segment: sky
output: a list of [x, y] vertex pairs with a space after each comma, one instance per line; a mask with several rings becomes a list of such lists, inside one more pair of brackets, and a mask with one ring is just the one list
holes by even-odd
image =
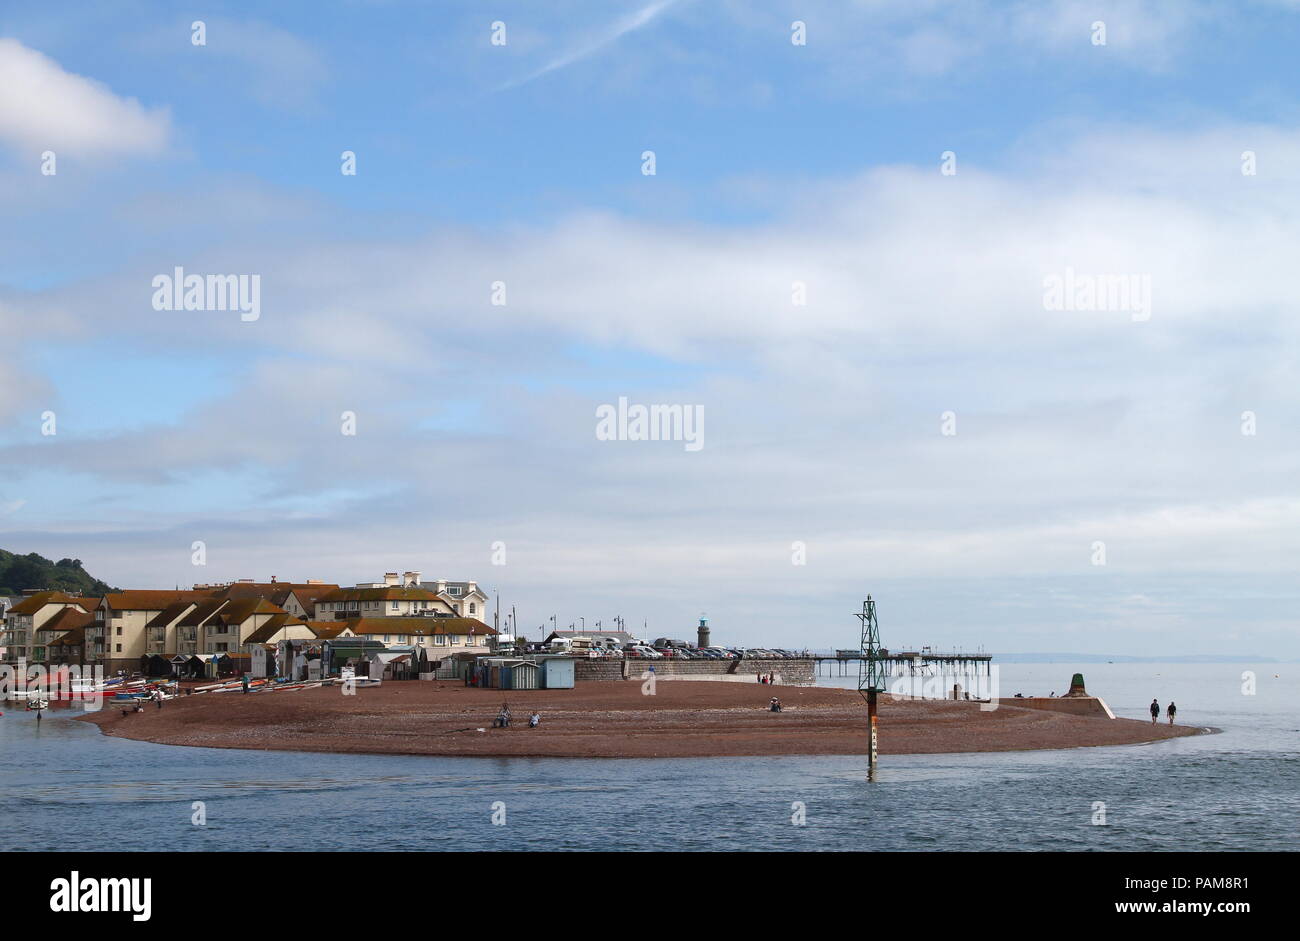
[[[243, 578], [369, 583], [391, 570], [480, 583], [534, 637], [544, 626], [625, 622], [637, 635], [688, 637], [703, 613], [717, 642], [797, 648], [856, 647], [863, 597], [876, 598], [884, 645], [994, 651], [1300, 657], [1300, 450], [1294, 274], [1300, 237], [1299, 2], [1125, 0], [1014, 2], [522, 2], [426, 4], [340, 1], [278, 4], [6, 3], [0, 13], [0, 548], [81, 559], [90, 573], [120, 587], [170, 587]], [[154, 278], [185, 273], [258, 277], [257, 317], [232, 309], [157, 309]], [[600, 434], [599, 410], [623, 401], [700, 415], [698, 443]], [[1122, 283], [1133, 291], [1110, 305], [1075, 287]], [[1048, 299], [1069, 278], [1071, 304]]]

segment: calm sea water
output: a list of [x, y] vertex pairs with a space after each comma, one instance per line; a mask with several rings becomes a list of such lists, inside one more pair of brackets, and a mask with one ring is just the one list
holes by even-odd
[[[1200, 665], [1105, 664], [1082, 666], [1090, 692], [1105, 697], [1117, 715], [1142, 718], [1152, 697], [1178, 702], [1180, 723], [1219, 727], [1223, 733], [1135, 746], [982, 755], [886, 756], [875, 781], [867, 783], [864, 758], [631, 760], [461, 759], [254, 752], [172, 747], [107, 738], [89, 724], [48, 716], [38, 729], [32, 715], [6, 708], [0, 720], [0, 850], [338, 850], [435, 849], [484, 850], [1293, 850], [1300, 846], [1300, 664]], [[1066, 664], [1008, 664], [1001, 667], [1002, 694], [1062, 692], [1076, 667]], [[1256, 695], [1243, 695], [1241, 673], [1249, 668], [1257, 675]], [[191, 823], [196, 800], [206, 805], [206, 827]], [[1092, 824], [1097, 800], [1106, 804], [1106, 825]], [[494, 802], [504, 804], [505, 825], [492, 824]], [[826, 684], [854, 686], [853, 679], [825, 679]], [[791, 822], [799, 804], [805, 824]]]

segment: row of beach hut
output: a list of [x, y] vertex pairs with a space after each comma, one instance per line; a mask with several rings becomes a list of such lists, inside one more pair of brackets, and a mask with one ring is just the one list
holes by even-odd
[[574, 687], [575, 672], [573, 659], [568, 657], [543, 657], [535, 659], [526, 659], [495, 657], [481, 657], [466, 663], [467, 676], [472, 675], [478, 687], [513, 690], [557, 689], [569, 689]]

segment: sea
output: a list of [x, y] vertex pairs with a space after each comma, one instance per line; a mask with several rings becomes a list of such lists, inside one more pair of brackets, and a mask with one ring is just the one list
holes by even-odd
[[[1220, 731], [1143, 745], [979, 754], [883, 756], [873, 778], [863, 757], [671, 759], [490, 759], [295, 753], [176, 747], [112, 738], [55, 710], [38, 725], [33, 714], [0, 703], [0, 849], [7, 851], [352, 851], [385, 850], [698, 851], [881, 850], [964, 851], [1262, 851], [1300, 848], [1300, 664], [1010, 663], [999, 665], [1002, 695], [1062, 693], [1077, 670], [1118, 716], [1145, 719], [1151, 698], [1178, 703], [1178, 722]], [[856, 677], [825, 677], [821, 684], [856, 687]]]

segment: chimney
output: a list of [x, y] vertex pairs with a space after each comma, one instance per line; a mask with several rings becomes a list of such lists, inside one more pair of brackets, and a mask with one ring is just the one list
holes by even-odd
[[398, 573], [394, 572], [384, 574], [384, 587], [397, 587], [399, 578]]
[[477, 591], [477, 582], [472, 580], [468, 582], [467, 594], [469, 593], [473, 593]]
[[706, 617], [700, 616], [697, 632], [697, 647], [702, 648], [710, 647], [710, 631]]
[[410, 587], [419, 587], [420, 581], [420, 572], [416, 571], [406, 571], [403, 577], [405, 586]]
[[446, 592], [447, 588], [447, 581], [444, 579], [438, 579], [436, 583], [436, 592], [440, 594]]

